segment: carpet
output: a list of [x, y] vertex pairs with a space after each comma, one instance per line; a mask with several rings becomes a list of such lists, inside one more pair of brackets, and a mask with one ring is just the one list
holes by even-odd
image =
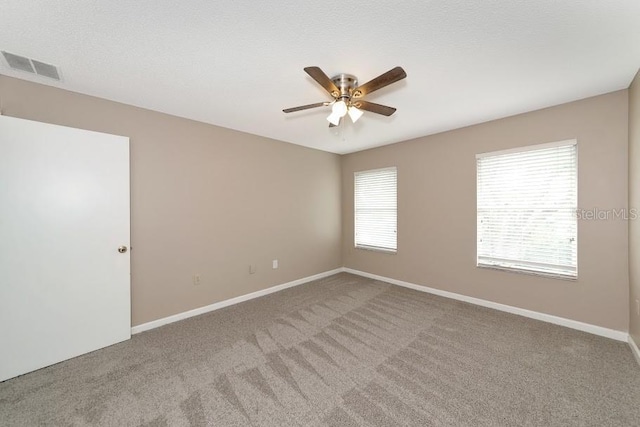
[[4, 426], [68, 425], [127, 426], [580, 426], [640, 426], [640, 370], [626, 344], [605, 338], [360, 277], [343, 273], [133, 336], [131, 340], [0, 383], [0, 424]]

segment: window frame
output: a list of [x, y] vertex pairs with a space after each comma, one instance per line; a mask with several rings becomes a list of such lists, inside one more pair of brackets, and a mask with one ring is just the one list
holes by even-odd
[[[563, 280], [578, 281], [578, 231], [579, 222], [577, 217], [578, 201], [579, 153], [579, 148], [577, 139], [564, 140], [490, 152], [476, 154], [476, 267], [540, 276]], [[480, 247], [481, 230], [479, 225], [480, 217], [480, 191], [479, 168], [478, 161], [482, 158], [498, 156], [509, 154], [520, 154], [532, 151], [542, 150], [557, 147], [574, 147], [574, 157], [575, 167], [573, 171], [574, 175], [573, 179], [575, 184], [574, 194], [575, 196], [575, 206], [572, 206], [573, 218], [575, 229], [575, 235], [572, 242], [575, 245], [573, 249], [575, 256], [575, 266], [571, 266], [574, 272], [548, 271], [533, 268], [534, 263], [538, 265], [540, 269], [544, 265], [548, 266], [553, 264], [537, 263], [533, 261], [527, 261], [523, 259], [517, 260], [507, 260], [494, 256], [493, 259], [497, 261], [494, 264], [481, 262]], [[490, 256], [482, 256], [482, 258], [493, 258]], [[501, 260], [503, 264], [513, 264], [511, 265], [500, 265]]]
[[[387, 167], [357, 171], [353, 172], [354, 185], [353, 189], [354, 205], [353, 213], [354, 225], [353, 235], [354, 241], [353, 247], [357, 249], [392, 254], [397, 254], [398, 248], [398, 208], [397, 204], [398, 194], [398, 170], [397, 166], [389, 166]], [[395, 248], [362, 244], [363, 243], [358, 244], [358, 227], [357, 222], [358, 212], [357, 195], [358, 197], [357, 180], [359, 174], [368, 174], [391, 170], [395, 172], [395, 222], [394, 226], [395, 242]]]

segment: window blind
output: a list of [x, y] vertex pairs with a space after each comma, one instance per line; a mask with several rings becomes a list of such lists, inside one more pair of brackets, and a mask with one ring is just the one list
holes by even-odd
[[575, 278], [577, 275], [577, 146], [574, 140], [529, 147], [523, 150], [481, 154], [477, 156], [477, 265], [488, 266]]
[[359, 248], [379, 250], [393, 252], [397, 251], [397, 171], [395, 167], [358, 172], [354, 173], [355, 199], [355, 246]]

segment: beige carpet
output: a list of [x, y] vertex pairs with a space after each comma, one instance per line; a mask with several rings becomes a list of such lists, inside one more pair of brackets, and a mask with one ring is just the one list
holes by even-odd
[[640, 370], [626, 344], [529, 319], [453, 301], [347, 274], [341, 274], [134, 336], [131, 340], [0, 384], [0, 424], [4, 426], [66, 425], [153, 426], [313, 426], [320, 425], [343, 426], [431, 426], [640, 426]]

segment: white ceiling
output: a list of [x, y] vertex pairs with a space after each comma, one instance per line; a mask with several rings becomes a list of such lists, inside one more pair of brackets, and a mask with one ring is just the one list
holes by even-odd
[[[438, 0], [425, 1], [273, 0], [262, 2], [242, 0], [188, 0], [102, 1], [0, 0], [0, 49], [58, 66], [63, 78], [62, 83], [10, 69], [0, 58], [0, 73], [242, 131], [336, 153], [346, 153], [426, 135], [626, 88], [640, 66], [640, 0]], [[315, 64], [330, 76], [341, 73], [356, 74], [361, 84], [398, 65], [407, 70], [408, 78], [372, 94], [365, 99], [399, 109], [391, 118], [367, 112], [355, 125], [346, 119], [339, 128], [328, 129], [328, 107], [284, 115], [281, 109], [331, 99], [302, 69]]]

